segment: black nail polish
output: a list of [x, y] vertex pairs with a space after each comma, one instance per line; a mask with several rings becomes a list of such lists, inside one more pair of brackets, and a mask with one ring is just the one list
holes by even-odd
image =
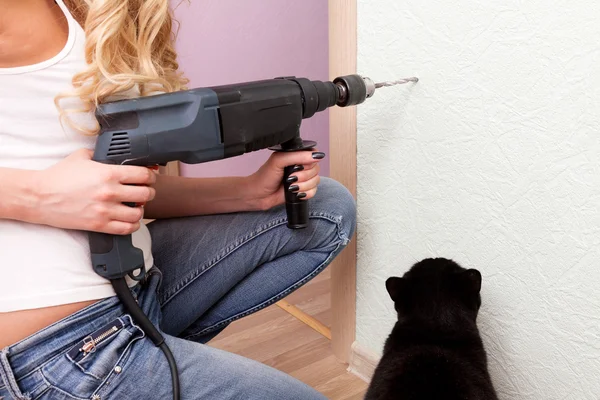
[[296, 196], [300, 199], [305, 198], [307, 196], [306, 193], [300, 193]]
[[294, 192], [299, 190], [299, 186], [297, 185], [293, 185], [288, 188], [289, 193], [290, 192]]
[[296, 182], [298, 179], [298, 177], [296, 176], [291, 176], [286, 179], [286, 182], [291, 184], [292, 183]]
[[323, 159], [325, 157], [325, 153], [321, 152], [313, 152], [312, 154], [312, 158], [315, 159]]
[[294, 166], [292, 171], [295, 172], [303, 171], [304, 169], [305, 168], [301, 165], [296, 165]]

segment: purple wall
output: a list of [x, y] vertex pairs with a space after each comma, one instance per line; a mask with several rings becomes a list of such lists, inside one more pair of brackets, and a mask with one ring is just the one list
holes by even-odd
[[[328, 2], [321, 0], [193, 0], [189, 2], [176, 0], [175, 18], [180, 22], [177, 46], [181, 67], [190, 80], [190, 87], [215, 85], [292, 75], [321, 80], [328, 80]], [[196, 165], [182, 165], [181, 173], [186, 176], [216, 176], [247, 175], [258, 169], [271, 153], [268, 149], [231, 159]], [[304, 138], [317, 140], [319, 150], [328, 152], [328, 113], [325, 111], [303, 122], [301, 132]], [[322, 175], [329, 175], [329, 162], [322, 162], [321, 167]]]

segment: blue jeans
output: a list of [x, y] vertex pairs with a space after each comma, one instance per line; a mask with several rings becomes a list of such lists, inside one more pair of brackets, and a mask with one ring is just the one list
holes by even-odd
[[[285, 209], [281, 206], [260, 214], [254, 212], [160, 220], [149, 223], [156, 266], [150, 270], [146, 280], [131, 289], [144, 311], [163, 333], [178, 365], [182, 399], [254, 399], [258, 400], [283, 399], [311, 400], [325, 398], [317, 391], [281, 372], [255, 361], [210, 347], [206, 343], [233, 321], [273, 304], [307, 282], [321, 272], [346, 245], [354, 233], [356, 216], [354, 199], [343, 186], [330, 179], [322, 178], [317, 195], [310, 202], [310, 225], [304, 230], [287, 229]], [[114, 296], [97, 302], [13, 345], [0, 351], [0, 399], [62, 400], [153, 399], [168, 400], [172, 397], [171, 375], [164, 355], [133, 322]]]

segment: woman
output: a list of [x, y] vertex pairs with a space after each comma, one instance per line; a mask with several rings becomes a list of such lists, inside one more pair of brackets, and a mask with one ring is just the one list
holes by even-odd
[[[86, 231], [133, 235], [134, 244], [144, 251], [148, 279], [130, 288], [145, 312], [162, 332], [178, 364], [182, 399], [321, 399], [321, 394], [286, 375], [258, 363], [203, 345], [232, 322], [274, 303], [319, 274], [343, 248], [354, 233], [355, 211], [353, 199], [345, 188], [332, 180], [319, 177], [319, 162], [325, 154], [316, 151], [274, 155], [255, 173], [245, 178], [197, 179], [157, 175], [143, 167], [102, 165], [90, 160], [98, 127], [92, 115], [96, 105], [109, 100], [184, 89], [186, 82], [177, 69], [167, 0], [70, 0], [0, 0], [0, 253], [0, 399], [170, 399], [172, 394], [171, 376], [164, 354], [148, 340], [123, 309], [109, 283], [92, 272]], [[295, 189], [311, 201], [311, 227], [298, 232], [287, 228], [281, 179], [286, 165], [302, 165], [296, 175]], [[123, 201], [139, 203], [134, 209], [123, 205]], [[141, 218], [157, 219], [146, 226]]]

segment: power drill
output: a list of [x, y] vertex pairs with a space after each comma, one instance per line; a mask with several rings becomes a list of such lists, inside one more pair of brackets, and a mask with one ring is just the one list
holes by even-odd
[[[356, 74], [338, 77], [326, 82], [293, 77], [285, 77], [212, 87], [200, 88], [146, 97], [122, 100], [100, 105], [96, 111], [96, 117], [101, 127], [92, 160], [106, 164], [148, 166], [163, 166], [172, 161], [195, 164], [228, 158], [267, 148], [279, 152], [312, 150], [317, 142], [301, 139], [300, 134], [301, 121], [332, 106], [346, 107], [359, 104], [373, 96], [376, 88], [417, 80], [413, 78], [403, 81], [375, 83], [370, 79]], [[117, 295], [134, 319], [156, 345], [162, 349], [169, 361], [173, 382], [173, 398], [179, 399], [179, 384], [175, 361], [161, 334], [148, 319], [132, 296], [125, 280], [126, 276], [138, 281], [145, 277], [144, 258], [141, 250], [133, 246], [131, 235], [111, 235], [90, 231], [89, 241], [93, 266], [96, 273], [111, 281]], [[285, 168], [283, 180], [289, 229], [302, 229], [308, 225], [308, 201], [299, 199], [296, 193], [289, 192], [287, 179], [294, 170], [294, 165]]]

